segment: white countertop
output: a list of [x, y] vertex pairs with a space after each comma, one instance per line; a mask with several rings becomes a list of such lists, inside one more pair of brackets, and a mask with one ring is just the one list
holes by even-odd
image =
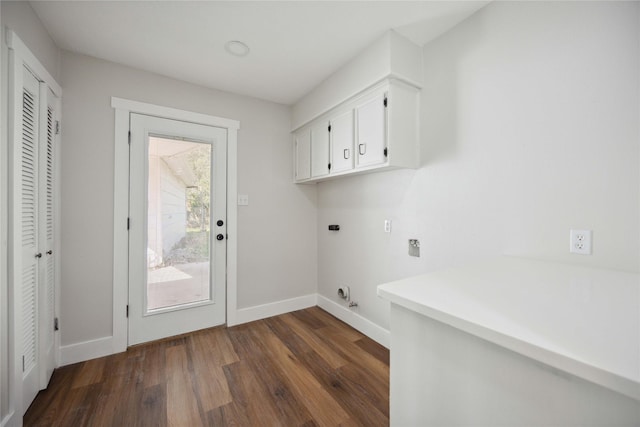
[[398, 305], [439, 321], [551, 366], [640, 400], [640, 274], [539, 261], [507, 256], [462, 268], [440, 271], [379, 285], [377, 295]]

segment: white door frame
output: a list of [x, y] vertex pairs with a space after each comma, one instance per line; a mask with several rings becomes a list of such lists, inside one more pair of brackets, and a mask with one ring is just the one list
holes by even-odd
[[237, 134], [239, 127], [239, 121], [119, 98], [112, 96], [111, 105], [115, 110], [114, 182], [114, 229], [113, 276], [113, 329], [112, 354], [127, 350], [127, 326], [126, 307], [128, 303], [128, 238], [127, 221], [129, 214], [129, 128], [130, 113], [135, 113], [223, 128], [227, 129], [228, 144], [227, 149], [227, 233], [229, 237], [227, 241], [227, 294], [226, 307], [227, 325], [236, 324], [237, 308]]

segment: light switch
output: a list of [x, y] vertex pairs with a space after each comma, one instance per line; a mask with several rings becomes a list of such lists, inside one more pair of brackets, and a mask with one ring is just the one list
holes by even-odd
[[241, 206], [245, 206], [249, 205], [249, 196], [247, 195], [242, 194], [238, 194], [238, 205]]

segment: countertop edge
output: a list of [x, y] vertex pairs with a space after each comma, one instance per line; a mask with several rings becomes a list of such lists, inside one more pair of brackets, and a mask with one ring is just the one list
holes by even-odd
[[[383, 284], [376, 287], [378, 296], [404, 308], [448, 325], [460, 330], [547, 365], [615, 391], [640, 402], [640, 382], [629, 379], [595, 366], [583, 362], [571, 357], [520, 339], [462, 318], [456, 315], [442, 311], [423, 303], [406, 298], [387, 288], [393, 284]], [[391, 325], [391, 332], [393, 335], [393, 325]]]

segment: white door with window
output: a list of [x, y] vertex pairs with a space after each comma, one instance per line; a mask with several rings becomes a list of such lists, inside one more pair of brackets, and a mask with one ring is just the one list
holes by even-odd
[[128, 344], [132, 345], [223, 324], [226, 320], [226, 245], [227, 129], [132, 113], [130, 117], [130, 182]]

